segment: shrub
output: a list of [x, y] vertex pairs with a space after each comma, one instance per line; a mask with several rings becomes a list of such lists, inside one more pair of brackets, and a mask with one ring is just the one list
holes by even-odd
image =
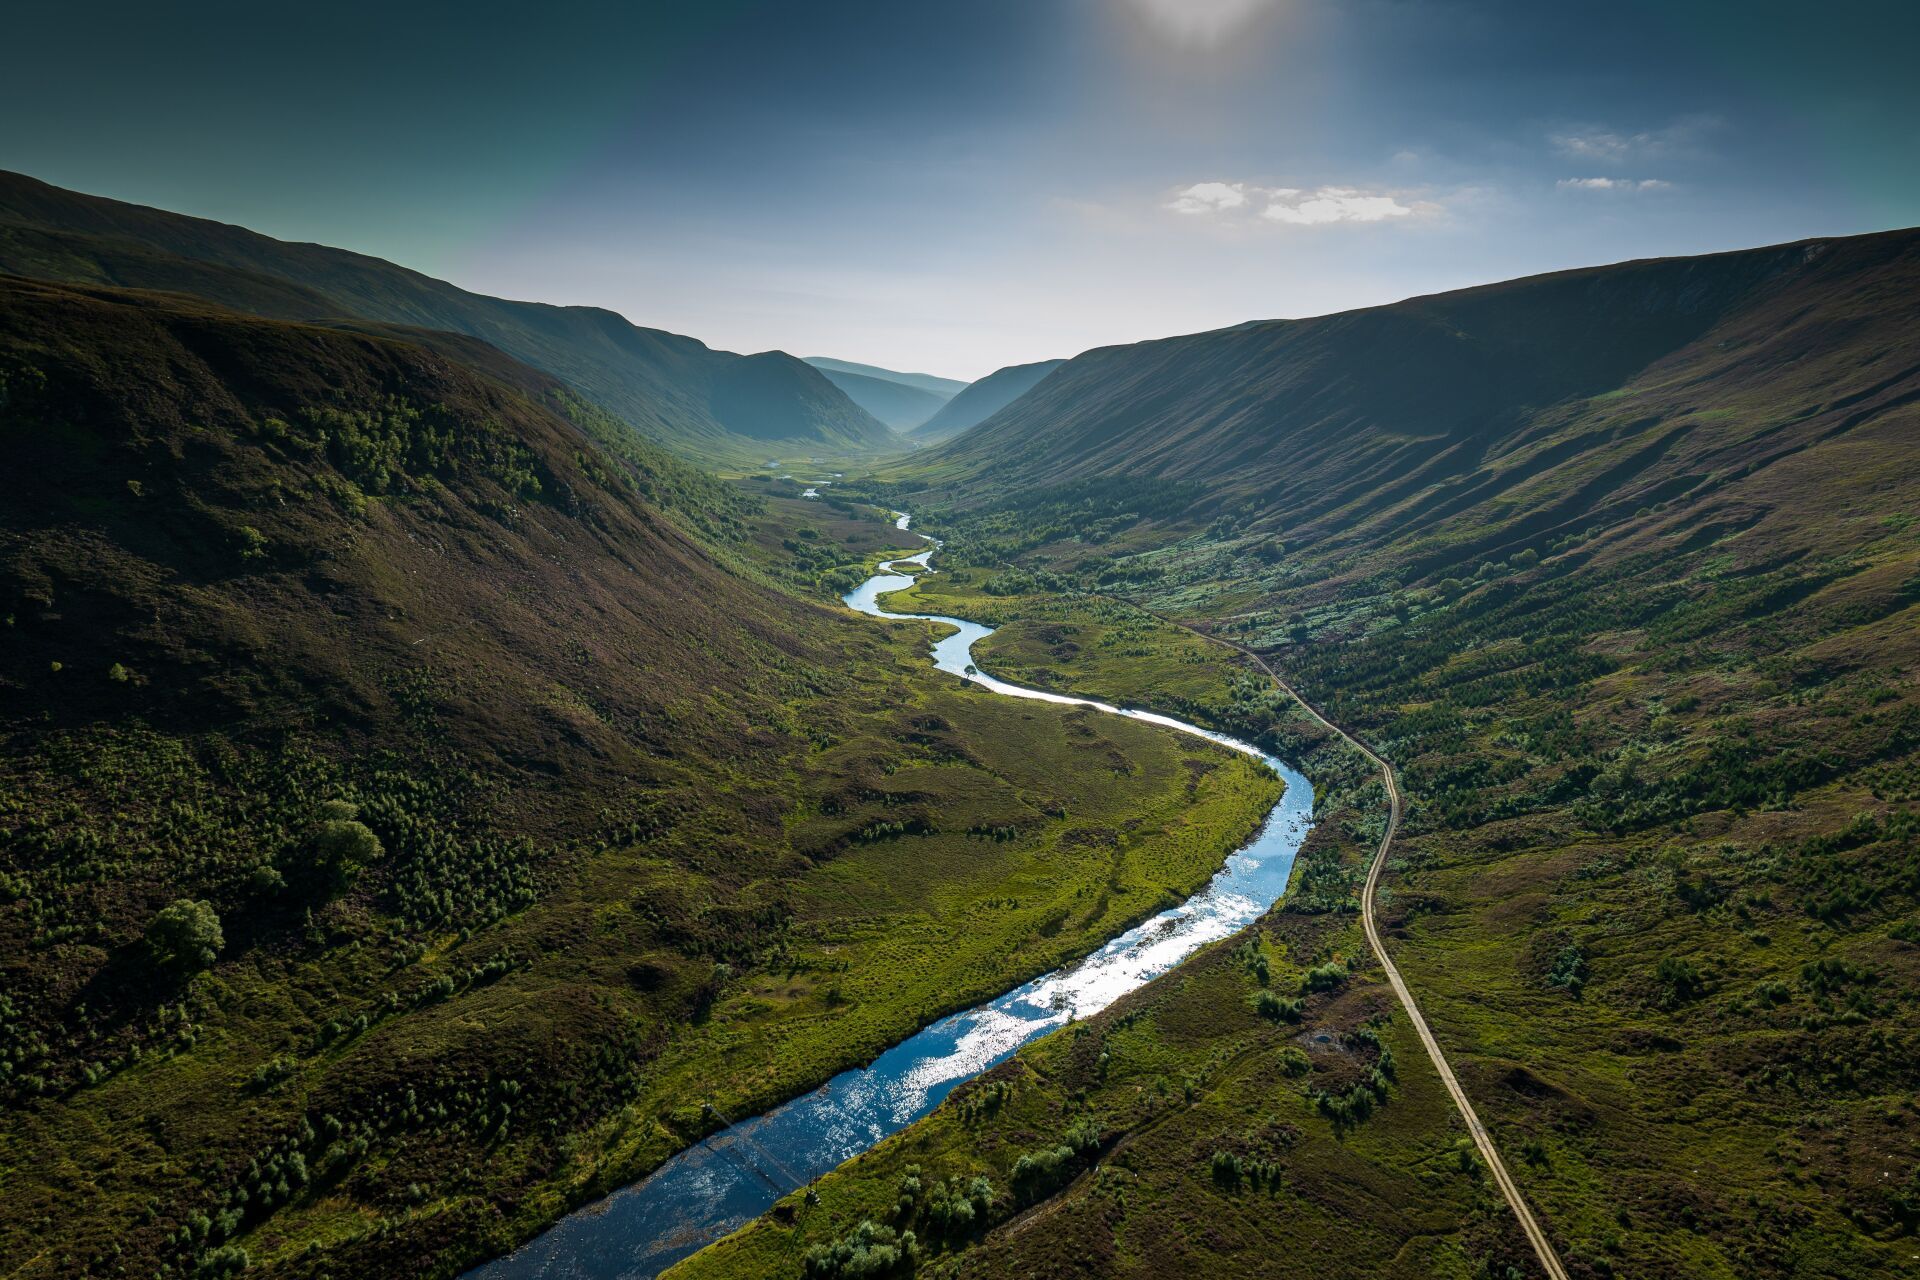
[[198, 1277], [211, 1278], [230, 1276], [247, 1269], [250, 1264], [250, 1257], [245, 1249], [235, 1245], [224, 1245], [200, 1254], [194, 1274]]
[[1039, 1200], [1066, 1181], [1074, 1161], [1074, 1152], [1070, 1147], [1064, 1145], [1053, 1148], [1024, 1153], [1017, 1160], [1011, 1173], [1011, 1181], [1016, 1195], [1028, 1202]]
[[1273, 1161], [1239, 1154], [1225, 1149], [1214, 1149], [1209, 1161], [1209, 1171], [1215, 1183], [1225, 1189], [1236, 1190], [1244, 1181], [1256, 1186], [1278, 1187], [1281, 1176], [1281, 1166]]
[[912, 1231], [897, 1234], [891, 1229], [863, 1219], [850, 1233], [829, 1244], [816, 1245], [805, 1255], [804, 1266], [806, 1276], [829, 1280], [857, 1280], [864, 1277], [880, 1277], [907, 1273], [912, 1269], [917, 1253], [916, 1241]]
[[298, 1069], [298, 1059], [282, 1054], [257, 1067], [248, 1079], [248, 1088], [254, 1092], [263, 1092], [291, 1077]]
[[1071, 1179], [1079, 1169], [1099, 1149], [1100, 1139], [1098, 1124], [1089, 1117], [1083, 1117], [1068, 1130], [1061, 1145], [1048, 1149], [1022, 1154], [1013, 1167], [1011, 1178], [1016, 1195], [1025, 1203], [1040, 1200]]
[[1697, 968], [1689, 961], [1669, 956], [1660, 961], [1656, 971], [1656, 977], [1661, 986], [1661, 1005], [1669, 1009], [1698, 998], [1705, 991], [1705, 981]]
[[1304, 982], [1304, 990], [1308, 992], [1323, 992], [1335, 989], [1345, 982], [1349, 975], [1349, 969], [1337, 959], [1315, 968], [1307, 973]]
[[1559, 954], [1545, 980], [1546, 986], [1563, 988], [1575, 996], [1581, 995], [1588, 973], [1585, 952], [1578, 944], [1566, 946]]
[[1277, 1060], [1283, 1074], [1289, 1077], [1297, 1078], [1306, 1074], [1311, 1070], [1311, 1059], [1303, 1050], [1295, 1046], [1288, 1046], [1280, 1051]]
[[180, 899], [161, 909], [149, 924], [144, 937], [157, 962], [163, 966], [185, 974], [197, 973], [209, 967], [225, 944], [218, 914], [207, 901]]
[[1299, 1022], [1304, 1010], [1304, 1003], [1301, 999], [1282, 997], [1270, 990], [1264, 989], [1257, 993], [1254, 1001], [1256, 1010], [1262, 1016], [1276, 1021]]

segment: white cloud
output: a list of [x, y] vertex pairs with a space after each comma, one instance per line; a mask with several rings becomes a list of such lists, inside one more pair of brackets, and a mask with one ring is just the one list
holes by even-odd
[[1392, 195], [1368, 193], [1351, 188], [1323, 187], [1310, 192], [1282, 189], [1271, 192], [1271, 200], [1261, 212], [1262, 218], [1293, 225], [1322, 225], [1344, 222], [1376, 222], [1409, 216], [1416, 210]]
[[1183, 214], [1208, 214], [1224, 212], [1246, 206], [1249, 198], [1246, 186], [1240, 183], [1216, 182], [1196, 183], [1174, 194], [1166, 207]]
[[1605, 191], [1648, 191], [1668, 189], [1673, 185], [1669, 182], [1657, 179], [1639, 179], [1601, 177], [1561, 178], [1556, 185], [1561, 189]]
[[1441, 205], [1427, 200], [1416, 200], [1402, 192], [1367, 190], [1343, 186], [1322, 186], [1317, 188], [1271, 187], [1242, 182], [1213, 181], [1197, 183], [1172, 192], [1163, 207], [1178, 213], [1235, 221], [1257, 215], [1261, 221], [1296, 226], [1317, 226], [1338, 223], [1373, 223], [1441, 212]]

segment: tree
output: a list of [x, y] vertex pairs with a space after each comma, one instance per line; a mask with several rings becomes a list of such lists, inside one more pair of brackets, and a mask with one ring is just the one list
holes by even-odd
[[225, 944], [218, 914], [207, 901], [180, 899], [161, 909], [150, 923], [145, 935], [148, 946], [161, 965], [189, 975], [208, 968]]
[[318, 812], [321, 820], [312, 841], [314, 864], [330, 888], [337, 892], [348, 887], [362, 869], [381, 856], [384, 850], [376, 834], [357, 819], [358, 807], [346, 801], [327, 801]]

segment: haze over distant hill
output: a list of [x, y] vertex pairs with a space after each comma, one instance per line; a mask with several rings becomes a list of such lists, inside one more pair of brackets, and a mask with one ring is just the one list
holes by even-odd
[[853, 374], [879, 379], [926, 391], [939, 396], [945, 401], [970, 385], [965, 381], [921, 373], [897, 371], [873, 365], [816, 356], [804, 358], [807, 363], [825, 372]]
[[781, 447], [850, 454], [886, 447], [893, 435], [815, 368], [780, 351], [745, 356], [711, 349], [694, 338], [633, 325], [610, 311], [505, 300], [476, 294], [377, 258], [323, 246], [283, 242], [234, 226], [63, 190], [19, 174], [0, 172], [0, 271], [75, 282], [187, 290], [240, 309], [275, 318], [313, 320], [349, 317], [470, 335], [552, 375], [654, 440], [707, 460], [749, 460]]
[[874, 366], [820, 357], [808, 357], [805, 362], [819, 369], [855, 403], [898, 432], [911, 431], [929, 418], [968, 384], [925, 374], [897, 372]]
[[938, 411], [948, 401], [946, 396], [883, 378], [840, 370], [821, 369], [824, 376], [842, 391], [857, 405], [897, 432], [910, 431]]
[[912, 431], [916, 442], [933, 443], [954, 437], [983, 421], [1026, 393], [1066, 361], [1054, 359], [1001, 368], [965, 388]]

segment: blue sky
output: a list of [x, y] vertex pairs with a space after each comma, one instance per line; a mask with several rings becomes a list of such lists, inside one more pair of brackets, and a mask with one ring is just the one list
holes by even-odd
[[1483, 0], [957, 0], [947, 4], [712, 1], [698, 5], [131, 6], [27, 4], [9, 20], [15, 57], [0, 84], [0, 163], [57, 183], [374, 253], [489, 293], [597, 305], [734, 350], [785, 349], [961, 377], [1089, 347], [1270, 317], [1313, 314], [1559, 267], [1920, 223], [1920, 91], [1906, 62], [1920, 35], [1920, 5], [1885, 3], [1499, 3]]

